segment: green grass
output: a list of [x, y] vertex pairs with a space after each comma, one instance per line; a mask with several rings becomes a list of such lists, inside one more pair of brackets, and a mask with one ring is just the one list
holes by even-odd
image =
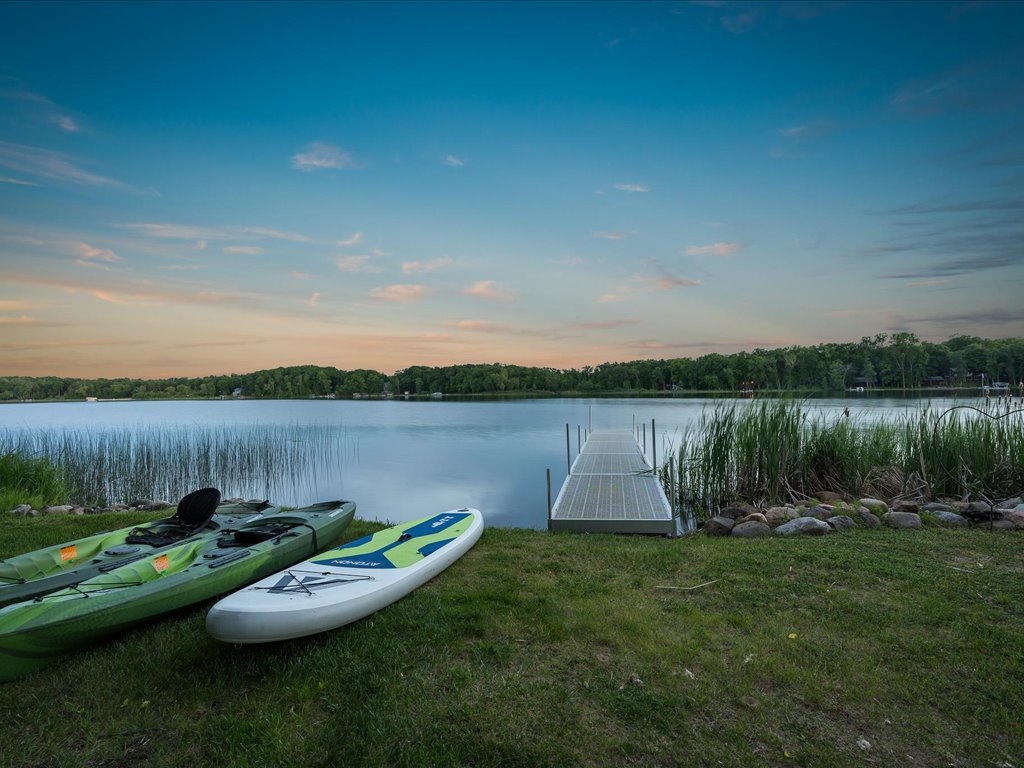
[[[472, 551], [437, 579], [396, 604], [348, 628], [293, 642], [257, 647], [220, 645], [203, 631], [207, 604], [169, 616], [0, 689], [0, 764], [15, 766], [329, 766], [354, 765], [425, 766], [706, 766], [1019, 765], [1024, 752], [1024, 583], [1020, 536], [971, 530], [864, 531], [813, 539], [728, 540], [562, 535], [491, 528]], [[143, 520], [143, 516], [104, 516], [93, 518], [5, 519], [0, 557], [94, 531]], [[352, 539], [378, 527], [357, 520], [346, 534]], [[692, 591], [656, 589], [697, 585], [716, 582]], [[855, 744], [861, 736], [873, 745], [866, 754]]]
[[49, 458], [41, 456], [32, 456], [23, 451], [7, 448], [0, 441], [0, 512], [4, 512], [20, 504], [27, 503], [35, 507], [41, 506], [48, 501], [51, 503], [64, 501], [69, 494], [61, 472]]
[[0, 431], [0, 444], [16, 455], [34, 457], [59, 469], [59, 478], [67, 494], [76, 504], [103, 505], [145, 498], [175, 501], [196, 488], [215, 485], [227, 496], [289, 498], [317, 469], [341, 462], [353, 446], [344, 440], [344, 433], [332, 427], [310, 426], [254, 425], [243, 427], [187, 425], [172, 428], [150, 427], [48, 430], [26, 430], [7, 428]]
[[667, 493], [686, 515], [703, 520], [729, 501], [745, 501], [764, 506], [797, 501], [827, 490], [850, 498], [910, 496], [1002, 499], [1019, 493], [1024, 486], [1024, 413], [1000, 411], [997, 403], [989, 415], [972, 408], [938, 411], [930, 408], [873, 422], [856, 416], [829, 415], [791, 399], [723, 404], [702, 414], [701, 423], [683, 434], [671, 459], [660, 472]]

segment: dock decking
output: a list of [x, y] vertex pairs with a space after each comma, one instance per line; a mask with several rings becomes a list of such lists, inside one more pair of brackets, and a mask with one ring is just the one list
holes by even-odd
[[675, 535], [677, 524], [660, 482], [653, 472], [634, 437], [629, 431], [596, 431], [591, 434], [574, 462], [551, 510], [548, 529], [555, 531], [606, 533], [639, 533]]

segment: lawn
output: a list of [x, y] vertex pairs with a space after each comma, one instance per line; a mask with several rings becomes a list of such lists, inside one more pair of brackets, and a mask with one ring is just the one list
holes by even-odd
[[[817, 538], [716, 539], [701, 536], [675, 540], [493, 529], [454, 567], [401, 602], [343, 630], [278, 645], [243, 647], [219, 644], [204, 633], [207, 603], [144, 626], [0, 689], [0, 762], [12, 766], [600, 766], [609, 765], [1024, 766], [1024, 535], [929, 528], [915, 531], [872, 530]], [[151, 519], [139, 514], [72, 518], [5, 518], [0, 557], [100, 530]], [[379, 526], [356, 520], [345, 537], [354, 538]]]

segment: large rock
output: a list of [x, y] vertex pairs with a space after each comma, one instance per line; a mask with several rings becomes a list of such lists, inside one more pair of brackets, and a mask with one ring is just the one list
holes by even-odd
[[871, 512], [877, 515], [882, 515], [889, 511], [888, 506], [884, 501], [872, 498], [862, 498], [859, 502], [860, 506], [866, 507]]
[[941, 525], [949, 527], [964, 527], [969, 525], [968, 519], [956, 513], [946, 510], [935, 510], [927, 513], [934, 520]]
[[999, 503], [999, 506], [1005, 508], [1014, 508], [1023, 504], [1024, 504], [1024, 500], [1019, 496], [1015, 496], [1004, 500]]
[[721, 516], [717, 516], [711, 518], [705, 522], [704, 529], [707, 534], [713, 536], [725, 536], [729, 535], [733, 528], [735, 523], [731, 518]]
[[803, 535], [825, 535], [832, 531], [832, 528], [825, 522], [812, 517], [799, 517], [775, 528], [775, 533], [782, 536]]
[[764, 513], [765, 517], [769, 525], [773, 528], [788, 521], [796, 518], [796, 511], [788, 507], [771, 507]]
[[1017, 529], [1024, 529], [1024, 510], [1016, 509], [1015, 510], [1008, 512], [1004, 519], [1005, 520], [1011, 522]]
[[962, 512], [963, 516], [975, 521], [995, 519], [1001, 519], [1001, 515], [994, 510], [991, 504], [981, 501], [974, 501], [969, 503]]
[[73, 509], [73, 505], [56, 505], [52, 506], [44, 506], [40, 511], [43, 515], [56, 514], [67, 514]]
[[921, 511], [933, 512], [944, 511], [948, 512], [952, 511], [951, 507], [945, 503], [935, 502], [928, 502], [921, 507]]
[[768, 521], [765, 515], [761, 513], [752, 513], [743, 518], [739, 522], [739, 524], [755, 521], [763, 524], [768, 526]]
[[916, 513], [904, 512], [890, 512], [885, 514], [882, 518], [886, 525], [894, 528], [903, 529], [913, 529], [920, 528], [922, 524], [920, 516]]
[[732, 537], [753, 538], [770, 536], [772, 529], [765, 523], [754, 520], [740, 523], [734, 526], [731, 533]]
[[907, 500], [901, 500], [893, 503], [891, 506], [891, 511], [910, 512], [916, 513], [919, 511], [920, 505], [917, 501]]
[[758, 510], [748, 505], [743, 505], [733, 504], [721, 509], [718, 516], [727, 518], [737, 522], [750, 514]]
[[146, 508], [154, 502], [149, 499], [137, 499], [128, 503], [128, 507], [133, 508]]
[[808, 517], [825, 521], [833, 515], [832, 511], [821, 506], [814, 506], [800, 511], [799, 513], [801, 517]]
[[838, 532], [849, 530], [856, 527], [855, 521], [850, 517], [843, 515], [835, 515], [827, 520], [827, 524], [834, 530]]
[[862, 506], [858, 508], [857, 515], [862, 524], [868, 527], [876, 528], [881, 526], [881, 521], [878, 516], [868, 510], [868, 508]]
[[21, 504], [9, 510], [9, 514], [22, 516], [25, 515], [32, 510], [31, 505], [27, 504]]

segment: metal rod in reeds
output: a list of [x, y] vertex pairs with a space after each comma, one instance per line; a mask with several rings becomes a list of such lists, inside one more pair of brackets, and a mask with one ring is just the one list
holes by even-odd
[[547, 488], [547, 498], [548, 514], [547, 519], [549, 532], [551, 529], [552, 510], [551, 493], [551, 472], [550, 468], [546, 468]]
[[566, 425], [566, 446], [567, 468], [567, 475], [571, 473], [571, 458], [570, 435], [570, 428], [568, 422]]

